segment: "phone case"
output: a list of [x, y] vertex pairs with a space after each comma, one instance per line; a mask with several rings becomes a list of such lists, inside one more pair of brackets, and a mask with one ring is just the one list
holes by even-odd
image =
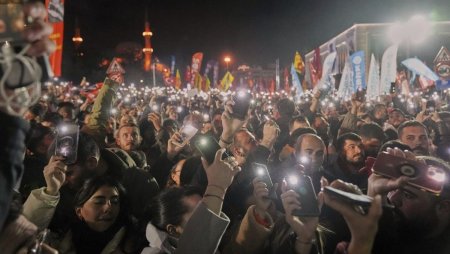
[[408, 184], [417, 188], [425, 190], [433, 193], [438, 194], [442, 191], [445, 181], [446, 172], [441, 169], [429, 166], [414, 160], [412, 160], [382, 152], [378, 154], [376, 161], [372, 169], [373, 173], [381, 175], [386, 177], [395, 179], [403, 176], [407, 176], [411, 178]]
[[173, 141], [173, 145], [174, 144], [181, 147], [187, 144], [187, 143], [191, 138], [195, 136], [198, 131], [198, 129], [190, 125], [186, 125], [188, 126], [183, 126], [179, 131], [182, 137], [183, 141], [182, 143], [179, 143], [175, 141]]
[[310, 177], [305, 175], [298, 176], [298, 184], [293, 185], [288, 182], [288, 187], [298, 193], [300, 197], [299, 199], [302, 208], [298, 210], [293, 211], [292, 215], [300, 217], [316, 217], [320, 215], [320, 210], [319, 210], [317, 197]]

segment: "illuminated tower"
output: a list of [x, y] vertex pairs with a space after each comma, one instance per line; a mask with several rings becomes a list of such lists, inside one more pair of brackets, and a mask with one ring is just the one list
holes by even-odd
[[76, 18], [75, 23], [75, 33], [73, 38], [72, 39], [74, 45], [75, 51], [75, 55], [78, 57], [83, 56], [83, 52], [80, 49], [80, 47], [83, 42], [83, 38], [81, 37], [80, 30], [78, 23], [78, 18]]
[[153, 48], [151, 46], [151, 36], [153, 35], [150, 29], [150, 25], [149, 24], [147, 15], [147, 11], [146, 10], [145, 17], [145, 32], [144, 30], [143, 35], [145, 42], [145, 47], [143, 48], [143, 52], [145, 56], [144, 61], [144, 70], [146, 71], [150, 71], [151, 69], [151, 57], [153, 52]]

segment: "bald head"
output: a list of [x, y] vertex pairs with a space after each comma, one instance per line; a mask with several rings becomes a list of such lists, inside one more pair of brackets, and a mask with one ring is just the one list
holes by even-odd
[[322, 165], [324, 161], [325, 155], [325, 145], [322, 139], [318, 136], [314, 134], [304, 134], [299, 137], [296, 144], [295, 149], [296, 156], [297, 160], [301, 162], [307, 169], [312, 170], [318, 170]]

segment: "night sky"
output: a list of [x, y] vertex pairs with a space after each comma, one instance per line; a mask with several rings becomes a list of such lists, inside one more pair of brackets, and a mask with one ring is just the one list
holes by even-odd
[[152, 0], [66, 0], [64, 70], [73, 67], [71, 39], [73, 35], [75, 21], [77, 17], [81, 30], [81, 34], [84, 39], [83, 49], [85, 53], [82, 68], [90, 68], [102, 57], [112, 55], [116, 46], [121, 42], [131, 41], [143, 45], [144, 16], [146, 8], [153, 33], [152, 44], [155, 56], [169, 64], [170, 55], [175, 55], [180, 69], [190, 62], [191, 54], [200, 51], [205, 53], [204, 61], [211, 59], [220, 60], [226, 53], [232, 56], [234, 66], [244, 64], [264, 66], [279, 57], [283, 66], [291, 61], [296, 50], [304, 54], [356, 23], [364, 23], [405, 21], [411, 16], [418, 13], [429, 15], [435, 20], [448, 20], [450, 16], [450, 2], [446, 0], [390, 0], [378, 0], [374, 1], [364, 0], [230, 0], [226, 1], [216, 0]]

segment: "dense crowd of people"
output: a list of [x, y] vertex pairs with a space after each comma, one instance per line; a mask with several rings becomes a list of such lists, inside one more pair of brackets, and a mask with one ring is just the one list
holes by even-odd
[[[149, 88], [144, 85], [125, 85], [122, 74], [114, 74], [93, 89], [84, 81], [78, 86], [58, 82], [45, 84], [37, 104], [24, 108], [25, 114], [14, 114], [2, 102], [0, 117], [0, 189], [0, 253], [322, 253], [450, 253], [450, 135], [449, 93], [432, 91], [407, 95], [390, 93], [369, 101], [356, 95], [346, 101], [311, 90], [299, 98], [289, 90], [273, 93], [248, 91], [242, 87], [226, 93], [215, 89], [205, 93], [161, 87]], [[29, 53], [34, 56], [51, 49], [47, 41], [48, 32], [38, 13], [39, 6], [31, 13], [40, 26], [30, 40], [40, 39], [42, 43], [35, 43]], [[243, 115], [239, 114], [246, 99], [248, 105]], [[75, 125], [75, 131], [67, 133]]]

